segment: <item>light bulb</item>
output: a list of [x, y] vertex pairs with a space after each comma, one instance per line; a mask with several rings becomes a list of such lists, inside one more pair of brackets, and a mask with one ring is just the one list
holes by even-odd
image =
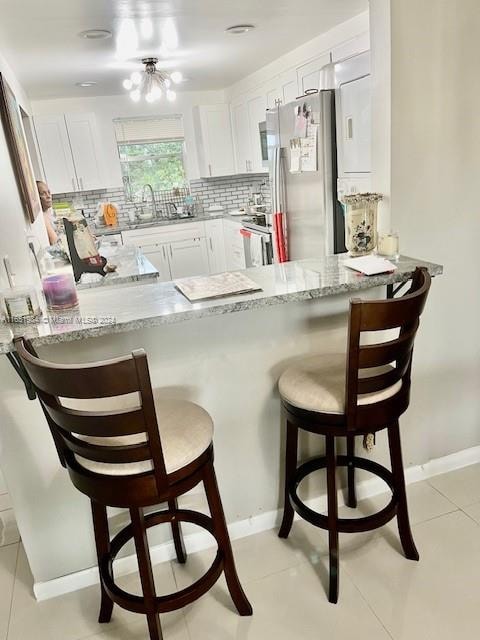
[[168, 100], [171, 102], [175, 101], [176, 97], [176, 92], [172, 90], [167, 90], [166, 95]]
[[138, 85], [141, 83], [142, 77], [140, 72], [136, 71], [132, 73], [130, 77], [131, 80], [134, 85]]
[[155, 98], [154, 94], [152, 92], [148, 92], [145, 96], [145, 100], [149, 103], [150, 103], [154, 102]]
[[154, 85], [151, 90], [150, 92], [154, 99], [158, 99], [161, 97], [162, 93], [162, 92], [159, 86], [158, 85]]
[[174, 71], [170, 76], [171, 80], [176, 84], [180, 83], [182, 81], [183, 77], [182, 73], [179, 71]]
[[165, 78], [164, 82], [165, 86], [167, 89], [171, 86], [171, 82], [170, 79], [166, 78]]
[[134, 90], [129, 93], [130, 97], [134, 102], [138, 102], [139, 101], [141, 96], [139, 88]]
[[126, 90], [130, 91], [132, 89], [133, 85], [133, 83], [131, 79], [125, 79], [123, 82], [123, 86]]

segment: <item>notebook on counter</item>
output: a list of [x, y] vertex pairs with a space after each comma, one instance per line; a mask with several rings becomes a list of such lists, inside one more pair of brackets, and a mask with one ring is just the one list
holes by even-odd
[[374, 275], [396, 271], [397, 266], [385, 258], [369, 255], [355, 258], [346, 259], [343, 264], [347, 267], [367, 275]]
[[192, 302], [230, 296], [240, 294], [253, 292], [262, 290], [260, 286], [242, 273], [238, 272], [227, 272], [209, 276], [200, 276], [182, 279], [174, 282], [176, 287], [188, 300]]

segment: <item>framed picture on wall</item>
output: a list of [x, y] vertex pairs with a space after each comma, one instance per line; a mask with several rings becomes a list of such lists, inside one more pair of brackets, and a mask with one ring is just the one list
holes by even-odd
[[0, 114], [21, 198], [24, 210], [32, 223], [41, 211], [41, 205], [39, 199], [36, 183], [33, 172], [22, 122], [19, 108], [13, 91], [0, 73]]

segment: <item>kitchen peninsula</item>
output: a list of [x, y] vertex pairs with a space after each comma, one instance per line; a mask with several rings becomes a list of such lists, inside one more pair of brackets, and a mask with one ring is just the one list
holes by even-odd
[[[191, 304], [170, 282], [86, 290], [79, 292], [79, 313], [59, 322], [44, 322], [26, 327], [1, 325], [0, 352], [5, 355], [14, 349], [13, 336], [26, 334], [43, 357], [60, 362], [84, 362], [110, 358], [143, 347], [148, 354], [152, 383], [164, 396], [194, 401], [205, 407], [214, 418], [216, 462], [227, 517], [234, 538], [274, 526], [280, 501], [280, 445], [282, 432], [276, 384], [279, 376], [292, 360], [309, 352], [324, 353], [345, 351], [348, 299], [353, 295], [376, 297], [385, 295], [384, 287], [406, 283], [416, 266], [425, 266], [433, 277], [442, 273], [442, 266], [402, 256], [394, 273], [370, 277], [360, 275], [343, 267], [344, 256], [271, 265], [244, 271], [263, 289], [259, 292]], [[96, 582], [97, 574], [92, 531], [89, 526], [89, 500], [74, 490], [59, 461], [39, 403], [27, 401], [24, 386], [4, 356], [0, 361], [3, 390], [3, 413], [1, 462], [10, 490], [20, 531], [34, 578], [37, 598], [44, 598]], [[166, 530], [151, 531], [156, 561], [169, 557]], [[203, 505], [202, 494], [187, 494], [181, 503], [190, 507]], [[196, 548], [209, 544], [201, 536], [190, 541]], [[128, 560], [123, 560], [122, 572], [133, 568]], [[314, 488], [313, 496], [322, 492], [321, 487]], [[115, 511], [115, 524], [123, 517]], [[187, 536], [195, 530], [186, 528]]]

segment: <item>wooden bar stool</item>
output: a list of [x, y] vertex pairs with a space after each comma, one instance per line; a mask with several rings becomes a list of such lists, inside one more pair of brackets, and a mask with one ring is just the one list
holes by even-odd
[[[151, 639], [158, 640], [162, 638], [159, 614], [183, 607], [206, 593], [224, 571], [230, 595], [240, 615], [252, 615], [252, 609], [238, 579], [213, 464], [213, 423], [208, 413], [198, 405], [183, 401], [154, 401], [146, 355], [143, 350], [133, 352], [130, 356], [102, 362], [77, 365], [60, 365], [40, 360], [29, 342], [20, 339], [16, 341], [17, 351], [35, 387], [58, 451], [61, 463], [68, 471], [75, 487], [90, 498], [100, 577], [101, 599], [99, 622], [110, 622], [114, 603], [128, 610], [146, 615]], [[162, 523], [171, 523], [178, 562], [186, 561], [180, 522], [192, 522], [209, 531], [217, 540], [218, 550], [212, 565], [200, 579], [181, 591], [160, 597], [156, 595], [147, 536], [147, 528]], [[125, 592], [114, 581], [113, 562], [122, 547], [133, 537], [138, 561], [143, 597]], [[178, 508], [177, 498], [201, 482], [204, 484], [211, 517], [193, 511]], [[131, 523], [110, 540], [106, 506], [129, 508]], [[167, 509], [144, 515], [144, 507], [167, 503]]]
[[[278, 382], [287, 428], [284, 515], [278, 536], [288, 538], [294, 518], [294, 511], [311, 524], [329, 531], [329, 562], [330, 566], [329, 599], [333, 604], [338, 601], [339, 578], [338, 532], [362, 532], [380, 527], [396, 516], [403, 550], [408, 559], [418, 560], [419, 556], [413, 540], [409, 522], [398, 420], [409, 406], [412, 358], [414, 341], [431, 283], [429, 272], [422, 268], [414, 272], [410, 289], [405, 296], [388, 300], [368, 301], [352, 300], [350, 304], [348, 350], [347, 354], [313, 356], [286, 370]], [[355, 483], [354, 478], [355, 468], [363, 468], [384, 480], [392, 491], [392, 498], [387, 506], [375, 514], [355, 519], [338, 517], [336, 473], [336, 466], [346, 466], [348, 479], [348, 506], [356, 508]], [[355, 456], [355, 436], [373, 433], [387, 428], [392, 471], [367, 459]], [[328, 515], [322, 515], [309, 508], [298, 496], [298, 485], [310, 474], [325, 467], [327, 475], [327, 497]], [[311, 459], [297, 467], [299, 429], [325, 436], [326, 446], [325, 455]], [[363, 332], [376, 332], [398, 328], [398, 337], [373, 344], [362, 344], [361, 337]], [[339, 436], [347, 439], [346, 455], [335, 455], [336, 440]]]

